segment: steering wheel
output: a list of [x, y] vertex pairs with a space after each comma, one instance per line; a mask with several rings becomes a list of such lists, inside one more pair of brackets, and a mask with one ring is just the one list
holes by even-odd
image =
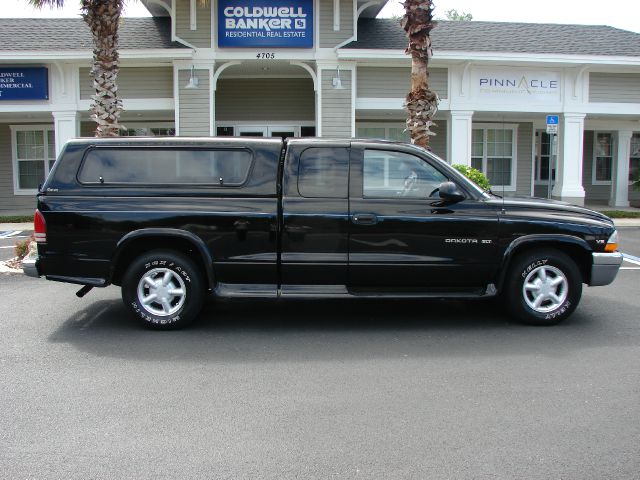
[[430, 199], [432, 197], [435, 197], [438, 192], [439, 192], [440, 188], [438, 187], [437, 186], [434, 190], [433, 189], [429, 195]]

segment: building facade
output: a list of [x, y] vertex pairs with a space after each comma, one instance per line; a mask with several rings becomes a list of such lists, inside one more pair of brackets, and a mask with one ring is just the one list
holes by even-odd
[[[195, 0], [145, 0], [153, 18], [125, 18], [122, 23], [119, 89], [125, 108], [122, 118], [126, 135], [227, 135], [369, 137], [405, 140], [403, 102], [410, 82], [410, 60], [404, 53], [406, 40], [397, 20], [375, 18], [386, 1], [346, 0], [213, 0], [205, 8]], [[441, 98], [432, 150], [452, 163], [469, 164], [486, 172], [495, 190], [510, 195], [551, 197], [579, 204], [607, 204], [619, 208], [640, 201], [640, 193], [630, 188], [630, 180], [640, 169], [640, 34], [599, 26], [518, 24], [485, 22], [440, 22], [433, 34], [434, 52], [429, 81]], [[91, 39], [86, 25], [79, 19], [0, 19], [0, 214], [32, 212], [35, 192], [67, 139], [94, 133], [88, 110], [93, 89], [89, 78]], [[559, 116], [558, 136], [546, 134], [546, 115]]]

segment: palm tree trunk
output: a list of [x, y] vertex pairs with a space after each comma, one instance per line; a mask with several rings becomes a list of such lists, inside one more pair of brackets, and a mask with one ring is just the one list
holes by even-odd
[[429, 76], [428, 69], [429, 60], [432, 56], [430, 33], [435, 26], [433, 18], [433, 4], [431, 0], [406, 0], [403, 4], [405, 12], [400, 24], [407, 34], [409, 42], [406, 53], [411, 55], [412, 59], [411, 82], [411, 89], [405, 100], [405, 105], [408, 115], [406, 124], [413, 144], [427, 148], [429, 144], [429, 138], [435, 134], [430, 128], [435, 125], [433, 119], [438, 109], [439, 98], [436, 93], [429, 88], [428, 80]]
[[92, 118], [97, 124], [95, 136], [99, 137], [118, 136], [121, 127], [119, 120], [122, 109], [122, 100], [118, 97], [117, 86], [117, 76], [119, 72], [118, 32], [123, 6], [123, 0], [81, 0], [82, 15], [91, 30], [94, 44], [93, 57], [93, 64], [90, 72], [95, 90], [90, 109]]

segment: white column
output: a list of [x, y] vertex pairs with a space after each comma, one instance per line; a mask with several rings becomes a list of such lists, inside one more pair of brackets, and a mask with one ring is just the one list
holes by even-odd
[[473, 111], [450, 111], [449, 120], [450, 125], [448, 129], [447, 140], [448, 144], [447, 153], [447, 161], [451, 164], [458, 164], [471, 165], [472, 143], [472, 125]]
[[55, 138], [56, 156], [58, 156], [67, 141], [71, 139], [79, 136], [79, 116], [77, 111], [74, 110], [70, 111], [56, 111], [52, 112], [54, 119]]
[[559, 135], [558, 162], [556, 173], [556, 181], [552, 193], [553, 198], [562, 200], [577, 205], [584, 205], [585, 192], [582, 181], [583, 157], [584, 124], [585, 114], [566, 113], [562, 117]]
[[619, 130], [617, 137], [617, 155], [613, 162], [613, 166], [611, 192], [609, 205], [615, 207], [629, 207], [629, 168], [631, 145], [631, 140], [633, 132], [630, 130]]

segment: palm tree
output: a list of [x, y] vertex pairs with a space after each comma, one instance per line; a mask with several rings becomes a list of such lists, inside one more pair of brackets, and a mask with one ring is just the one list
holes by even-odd
[[[93, 39], [93, 64], [90, 72], [95, 90], [90, 109], [92, 118], [97, 124], [95, 136], [100, 137], [117, 136], [121, 127], [119, 121], [122, 108], [122, 102], [117, 93], [117, 78], [119, 70], [118, 35], [119, 26], [125, 0], [80, 0], [80, 9], [84, 20], [88, 25], [91, 31]], [[63, 6], [65, 0], [28, 0], [30, 4], [38, 8]]]
[[430, 32], [435, 26], [433, 16], [433, 4], [431, 0], [404, 0], [405, 13], [401, 21], [401, 26], [405, 31], [409, 41], [406, 53], [411, 55], [412, 59], [411, 82], [411, 89], [405, 100], [405, 107], [408, 113], [407, 126], [413, 144], [427, 148], [429, 144], [429, 138], [436, 134], [430, 130], [434, 124], [433, 119], [437, 111], [439, 99], [436, 93], [429, 88], [428, 79], [428, 63], [432, 55]]

